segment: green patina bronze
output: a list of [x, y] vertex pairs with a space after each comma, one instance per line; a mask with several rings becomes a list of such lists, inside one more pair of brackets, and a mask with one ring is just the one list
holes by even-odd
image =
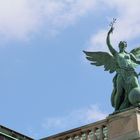
[[139, 58], [140, 60], [140, 47], [133, 49], [130, 53], [126, 52], [127, 43], [124, 41], [120, 41], [119, 46], [118, 44], [119, 50], [120, 51], [116, 51], [113, 47], [110, 42], [110, 34], [113, 33], [114, 28], [113, 25], [115, 21], [114, 19], [112, 23], [111, 22], [111, 27], [107, 34], [106, 42], [110, 53], [104, 52], [90, 52], [84, 51], [85, 55], [86, 53], [86, 58], [90, 61], [92, 65], [100, 66], [104, 66], [105, 70], [105, 71], [109, 71], [111, 73], [116, 72], [116, 73], [113, 79], [113, 89], [111, 97], [111, 103], [112, 105], [115, 109], [115, 111], [119, 111], [133, 106], [139, 106], [140, 102], [140, 86], [138, 81], [138, 77], [139, 75], [135, 70], [135, 69], [140, 63]]

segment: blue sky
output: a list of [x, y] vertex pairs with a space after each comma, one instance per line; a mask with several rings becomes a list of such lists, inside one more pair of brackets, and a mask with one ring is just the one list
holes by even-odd
[[84, 50], [97, 51], [108, 51], [105, 42], [106, 35], [109, 28], [109, 24], [113, 17], [117, 18], [114, 33], [112, 36], [112, 43], [117, 50], [117, 42], [125, 39], [128, 43], [128, 51], [140, 44], [139, 38], [140, 34], [140, 17], [139, 19], [140, 8], [139, 10], [140, 0], [129, 1], [125, 0], [114, 0], [110, 1], [102, 0], [11, 0], [0, 0], [0, 76], [0, 85], [1, 105], [0, 120], [1, 124], [29, 136], [36, 138], [36, 139], [45, 137], [70, 129], [105, 118], [109, 114], [113, 112], [110, 102], [110, 98], [112, 90], [112, 79], [114, 74], [110, 74], [104, 71], [102, 67], [97, 67], [91, 66], [85, 57], [82, 51]]

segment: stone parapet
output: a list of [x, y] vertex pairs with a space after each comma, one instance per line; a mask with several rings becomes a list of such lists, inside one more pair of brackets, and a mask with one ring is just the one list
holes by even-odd
[[42, 140], [109, 140], [107, 139], [108, 135], [107, 123], [107, 119], [101, 121], [99, 121], [95, 123], [90, 123], [92, 124], [87, 125], [74, 129], [58, 134], [45, 138], [41, 139]]
[[119, 113], [109, 115], [107, 118], [101, 121], [100, 121], [74, 129], [61, 133], [48, 137], [41, 139], [42, 140], [140, 140], [140, 109], [138, 108], [130, 108], [128, 109], [123, 111]]

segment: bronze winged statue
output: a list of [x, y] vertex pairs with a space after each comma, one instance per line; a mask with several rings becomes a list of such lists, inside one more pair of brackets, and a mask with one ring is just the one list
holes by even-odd
[[92, 65], [99, 66], [104, 66], [105, 71], [109, 71], [111, 73], [115, 72], [116, 73], [113, 79], [113, 89], [111, 97], [111, 103], [112, 105], [115, 109], [115, 111], [119, 111], [133, 106], [139, 106], [140, 102], [140, 86], [138, 81], [138, 77], [139, 75], [135, 70], [135, 69], [139, 64], [140, 66], [140, 47], [136, 48], [129, 52], [126, 52], [127, 43], [124, 41], [120, 41], [119, 46], [118, 44], [119, 50], [120, 51], [115, 50], [111, 44], [110, 41], [110, 34], [113, 33], [114, 28], [112, 23], [111, 26], [111, 27], [107, 34], [106, 43], [110, 52], [111, 53], [105, 52], [92, 52], [84, 51], [85, 55], [86, 53], [86, 58], [90, 61]]

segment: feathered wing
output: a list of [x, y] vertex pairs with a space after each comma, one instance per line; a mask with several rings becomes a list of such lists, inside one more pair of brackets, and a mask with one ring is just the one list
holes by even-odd
[[108, 72], [113, 73], [118, 67], [117, 63], [114, 58], [113, 56], [106, 52], [90, 52], [84, 51], [85, 55], [86, 53], [86, 57], [90, 62], [91, 60], [91, 64], [93, 65], [100, 66], [104, 66], [105, 70], [106, 71], [110, 71]]
[[136, 48], [130, 51], [130, 53], [131, 53], [138, 59], [140, 59], [140, 47]]

